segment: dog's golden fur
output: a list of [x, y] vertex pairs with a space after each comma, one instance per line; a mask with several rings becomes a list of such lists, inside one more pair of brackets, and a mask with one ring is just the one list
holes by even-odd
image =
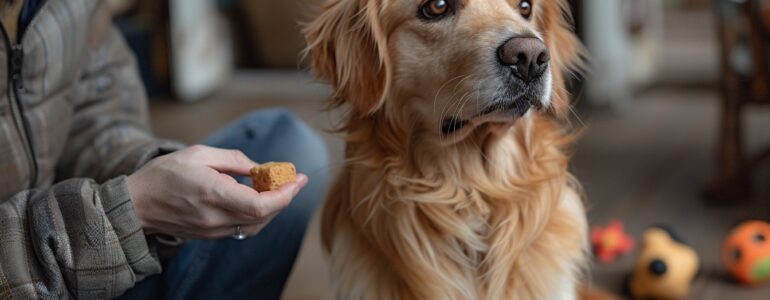
[[[586, 222], [582, 202], [575, 190], [577, 184], [568, 172], [568, 150], [572, 140], [557, 120], [567, 112], [569, 103], [564, 81], [565, 74], [578, 65], [582, 48], [569, 28], [569, 12], [564, 0], [535, 0], [531, 22], [515, 14], [519, 0], [456, 0], [456, 16], [439, 25], [413, 19], [423, 0], [328, 0], [319, 17], [307, 26], [308, 52], [317, 76], [333, 84], [333, 106], [348, 106], [349, 112], [341, 129], [347, 141], [346, 165], [328, 197], [322, 220], [323, 246], [330, 255], [334, 283], [339, 299], [574, 299], [576, 287], [586, 255]], [[544, 41], [552, 56], [545, 111], [533, 111], [515, 120], [503, 121], [499, 118], [472, 124], [469, 129], [450, 138], [440, 133], [441, 117], [472, 112], [465, 104], [489, 96], [494, 87], [485, 61], [487, 52], [507, 34], [531, 33]]]

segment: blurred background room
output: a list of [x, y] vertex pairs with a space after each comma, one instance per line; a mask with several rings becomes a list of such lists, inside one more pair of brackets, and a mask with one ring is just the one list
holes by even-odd
[[[590, 50], [590, 71], [572, 84], [575, 97], [574, 125], [584, 132], [575, 149], [572, 170], [584, 185], [591, 226], [603, 226], [614, 220], [622, 221], [628, 234], [636, 239], [636, 247], [612, 263], [594, 262], [587, 278], [596, 286], [621, 295], [625, 277], [633, 271], [645, 228], [664, 223], [697, 251], [702, 265], [687, 299], [770, 299], [770, 286], [748, 287], [734, 282], [723, 263], [722, 243], [736, 224], [749, 219], [770, 220], [770, 104], [770, 83], [770, 0], [573, 0], [577, 31]], [[157, 135], [194, 144], [224, 125], [254, 110], [271, 107], [284, 107], [306, 121], [324, 136], [334, 162], [328, 167], [333, 173], [341, 167], [344, 146], [339, 136], [328, 132], [338, 120], [339, 112], [324, 110], [324, 102], [330, 94], [329, 87], [314, 80], [300, 54], [305, 43], [300, 32], [301, 23], [312, 18], [322, 0], [177, 0], [153, 1], [111, 0], [118, 25], [136, 54], [151, 100], [152, 121]], [[320, 249], [318, 225], [314, 222], [285, 292], [284, 299], [331, 299], [328, 274]], [[770, 277], [770, 252], [766, 253], [766, 272]]]

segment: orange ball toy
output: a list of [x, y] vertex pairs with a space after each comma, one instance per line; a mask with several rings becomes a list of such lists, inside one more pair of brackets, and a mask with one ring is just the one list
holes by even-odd
[[758, 285], [764, 283], [770, 282], [770, 239], [770, 224], [760, 221], [748, 221], [741, 224], [732, 231], [723, 243], [722, 254], [723, 261], [731, 275], [740, 283], [746, 285]]

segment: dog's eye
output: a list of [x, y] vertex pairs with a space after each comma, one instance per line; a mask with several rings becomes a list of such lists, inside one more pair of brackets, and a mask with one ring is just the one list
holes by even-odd
[[420, 11], [421, 17], [427, 20], [435, 20], [440, 18], [447, 14], [450, 10], [449, 4], [447, 0], [431, 0], [422, 6]]
[[528, 19], [531, 17], [533, 8], [530, 0], [522, 0], [519, 5], [519, 9], [521, 14], [524, 18]]

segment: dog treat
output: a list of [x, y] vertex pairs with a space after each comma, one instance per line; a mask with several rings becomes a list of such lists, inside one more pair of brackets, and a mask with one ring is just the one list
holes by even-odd
[[254, 188], [260, 192], [277, 190], [283, 185], [293, 181], [296, 179], [296, 168], [292, 163], [280, 162], [267, 162], [251, 169], [251, 175]]

